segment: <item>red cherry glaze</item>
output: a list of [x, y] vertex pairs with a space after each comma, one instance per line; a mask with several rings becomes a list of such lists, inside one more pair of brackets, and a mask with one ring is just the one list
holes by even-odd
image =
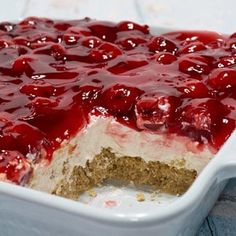
[[163, 94], [156, 94], [153, 96], [149, 96], [151, 95], [140, 97], [142, 98], [137, 101], [135, 112], [136, 110], [137, 124], [138, 128], [142, 129], [146, 129], [154, 131], [156, 131], [162, 128], [162, 126], [163, 126], [167, 127], [171, 125], [175, 117], [175, 112], [180, 104], [181, 104], [181, 100], [180, 99], [176, 97]]
[[100, 39], [97, 37], [92, 36], [90, 37], [86, 37], [82, 38], [81, 43], [82, 45], [88, 48], [95, 48], [101, 45], [101, 39]]
[[41, 47], [37, 49], [37, 45], [33, 45], [36, 46], [33, 54], [40, 54], [51, 55], [57, 60], [63, 60], [64, 56], [65, 58], [66, 51], [65, 49], [61, 44], [57, 43], [53, 43], [49, 42], [51, 43], [45, 43], [40, 46]]
[[116, 40], [117, 36], [117, 26], [116, 28], [115, 24], [106, 22], [100, 22], [102, 23], [96, 22], [98, 23], [93, 22], [93, 23], [88, 25], [89, 30], [91, 30], [93, 36], [95, 36], [103, 40], [110, 42], [114, 42]]
[[210, 68], [206, 59], [202, 56], [190, 54], [191, 55], [182, 56], [184, 57], [180, 58], [179, 65], [179, 70], [185, 73], [192, 75], [196, 75], [207, 74], [210, 72]]
[[121, 60], [116, 64], [110, 68], [106, 69], [109, 71], [115, 74], [119, 74], [127, 72], [137, 68], [140, 67], [144, 66], [148, 64], [148, 61], [142, 60], [135, 60], [134, 58], [126, 61], [127, 60], [122, 60], [122, 57]]
[[[37, 128], [32, 126], [25, 122], [16, 122], [11, 125], [8, 126], [3, 129], [3, 137], [9, 137], [13, 140], [11, 140], [12, 143], [10, 147], [9, 144], [10, 143], [6, 143], [2, 142], [1, 147], [3, 149], [12, 149], [13, 147], [25, 155], [30, 152], [36, 151], [36, 149], [39, 150], [39, 145], [43, 143], [44, 136], [42, 132]], [[26, 147], [25, 143], [29, 143]], [[5, 146], [5, 148], [2, 147]]]
[[234, 131], [235, 127], [235, 120], [234, 120], [230, 118], [224, 118], [220, 121], [220, 125], [218, 125], [219, 129], [217, 133], [216, 132], [214, 136], [212, 136], [212, 141], [213, 145], [217, 148], [219, 148], [223, 145], [225, 141], [230, 135], [233, 129]]
[[74, 96], [73, 100], [81, 104], [83, 104], [86, 106], [93, 106], [97, 105], [98, 98], [99, 98], [101, 93], [102, 87], [90, 85], [84, 85], [79, 87], [77, 86], [76, 86], [72, 89], [76, 92], [78, 92], [79, 93], [75, 96]]
[[53, 115], [51, 114], [55, 111], [54, 110], [58, 105], [58, 101], [57, 101], [54, 99], [47, 98], [43, 97], [37, 97], [35, 98], [27, 104], [25, 105], [28, 107], [33, 110], [33, 112], [39, 116], [44, 115]]
[[57, 90], [55, 87], [48, 83], [40, 80], [38, 81], [36, 80], [35, 82], [31, 83], [25, 84], [20, 88], [20, 92], [29, 96], [36, 97], [48, 97], [52, 96], [56, 94], [56, 90]]
[[229, 38], [236, 38], [236, 32], [231, 35], [230, 36]]
[[212, 132], [216, 133], [216, 130], [224, 116], [228, 114], [229, 110], [220, 102], [214, 99], [208, 98], [201, 99], [196, 99], [191, 101], [181, 109], [183, 110], [180, 119], [182, 120], [182, 124], [183, 130], [186, 130], [186, 132], [191, 134], [193, 139], [197, 140], [202, 141], [207, 138], [211, 138]]
[[212, 71], [207, 80], [207, 83], [213, 88], [219, 91], [225, 91], [228, 89], [236, 88], [236, 70], [227, 68], [220, 68]]
[[178, 59], [177, 58], [177, 57], [172, 54], [167, 52], [162, 52], [164, 53], [159, 53], [158, 52], [157, 57], [156, 59], [158, 63], [163, 64], [165, 65], [170, 64]]
[[149, 27], [146, 25], [143, 26], [133, 22], [129, 21], [125, 21], [118, 23], [117, 26], [119, 32], [124, 31], [139, 31], [145, 34], [148, 34], [149, 32]]
[[197, 42], [199, 41], [195, 42], [192, 42], [186, 45], [185, 47], [181, 48], [180, 53], [186, 54], [189, 53], [193, 53], [198, 51], [202, 51], [207, 49], [205, 45], [201, 42]]
[[28, 26], [36, 26], [36, 24], [39, 28], [41, 26], [44, 27], [51, 26], [53, 25], [53, 21], [47, 18], [30, 17], [29, 17], [28, 17], [19, 23], [19, 24], [21, 27]]
[[149, 50], [152, 52], [168, 52], [174, 54], [176, 53], [178, 49], [176, 45], [171, 41], [161, 36], [156, 36], [152, 38], [148, 44]]
[[30, 64], [35, 60], [35, 58], [25, 55], [19, 57], [13, 62], [12, 66], [12, 70], [17, 74], [21, 74], [26, 73], [24, 74], [31, 75], [34, 71], [34, 70], [31, 66]]
[[178, 88], [178, 92], [179, 90], [182, 94], [182, 96], [180, 97], [191, 98], [203, 98], [208, 96], [209, 95], [209, 91], [207, 87], [204, 83], [194, 80], [196, 81], [187, 82], [182, 86]]
[[14, 44], [18, 45], [27, 46], [29, 47], [31, 44], [32, 43], [25, 38], [26, 37], [19, 36], [14, 38], [12, 39], [14, 40], [12, 40]]
[[72, 137], [89, 122], [90, 114], [107, 116], [111, 115], [119, 122], [139, 131], [143, 130], [160, 133], [176, 133], [180, 135], [189, 137], [195, 141], [209, 145], [218, 150], [235, 128], [236, 118], [236, 105], [235, 38], [235, 34], [228, 36], [207, 32], [173, 32], [162, 35], [153, 35], [149, 32], [149, 28], [129, 21], [116, 23], [94, 21], [88, 18], [82, 20], [56, 21], [44, 18], [29, 17], [18, 24], [6, 22], [0, 23], [0, 178], [19, 184], [24, 184], [29, 178], [31, 171], [31, 165], [43, 158], [50, 160], [54, 151], [59, 148], [62, 141]]
[[32, 170], [30, 165], [23, 155], [20, 152], [16, 151], [8, 151], [2, 150], [0, 153], [0, 170], [1, 176], [2, 174], [1, 180], [7, 179], [17, 184], [21, 184], [27, 182], [29, 179]]
[[224, 67], [228, 67], [235, 66], [236, 64], [236, 55], [230, 55], [228, 56], [220, 57], [215, 64], [215, 67], [220, 68]]
[[109, 88], [104, 91], [102, 96], [101, 105], [108, 109], [112, 114], [127, 114], [130, 112], [134, 105], [137, 99], [143, 92], [143, 91], [139, 89], [134, 87], [130, 87], [122, 84], [117, 84]]
[[102, 44], [96, 48], [91, 50], [90, 53], [89, 57], [92, 62], [104, 62], [113, 59], [122, 54], [122, 52], [119, 48], [114, 45], [110, 43], [104, 43]]
[[12, 29], [13, 31], [14, 26], [15, 25], [9, 22], [1, 22], [0, 25], [0, 29], [1, 31], [10, 32]]
[[133, 36], [135, 37], [130, 37], [122, 39], [117, 42], [120, 46], [121, 45], [124, 50], [131, 50], [138, 46], [139, 45], [146, 43], [146, 40], [140, 36]]
[[173, 39], [181, 43], [181, 45], [186, 45], [192, 42], [200, 42], [204, 44], [205, 45], [214, 43], [218, 41], [223, 41], [227, 38], [224, 35], [213, 32], [203, 31], [179, 31], [175, 32], [172, 32], [164, 34], [166, 36], [171, 39]]
[[236, 38], [234, 37], [233, 37], [229, 38], [229, 39], [226, 43], [226, 48], [230, 50], [235, 53], [236, 51]]
[[7, 40], [1, 39], [0, 40], [0, 49], [9, 47], [11, 44], [12, 46], [12, 42]]

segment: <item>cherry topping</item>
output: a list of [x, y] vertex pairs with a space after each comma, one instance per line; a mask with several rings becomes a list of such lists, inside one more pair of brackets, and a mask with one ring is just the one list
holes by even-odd
[[41, 45], [43, 46], [38, 49], [34, 50], [34, 53], [37, 54], [44, 54], [48, 55], [48, 54], [53, 56], [56, 60], [62, 60], [66, 54], [66, 50], [61, 44], [55, 43], [47, 43], [43, 45]]
[[216, 133], [218, 127], [223, 117], [229, 113], [229, 111], [223, 104], [218, 101], [214, 99], [206, 98], [196, 99], [192, 100], [186, 105], [182, 109], [181, 119], [184, 132], [186, 132], [195, 139], [202, 142], [209, 138], [212, 133]]
[[199, 81], [190, 81], [192, 82], [187, 82], [183, 85], [179, 87], [178, 86], [178, 90], [183, 94], [180, 96], [184, 97], [189, 98], [203, 98], [209, 96], [209, 91], [206, 85], [203, 83]]
[[59, 102], [57, 100], [44, 97], [36, 97], [30, 102], [26, 105], [28, 107], [32, 109], [35, 114], [37, 114], [37, 116], [53, 115], [56, 111], [56, 109], [58, 106]]
[[116, 40], [117, 36], [117, 31], [115, 26], [114, 25], [114, 24], [106, 22], [105, 24], [105, 22], [101, 24], [97, 23], [93, 23], [88, 26], [88, 27], [91, 31], [93, 35], [105, 41], [112, 42], [114, 42]]
[[180, 49], [180, 53], [184, 54], [197, 52], [198, 51], [202, 51], [207, 49], [207, 47], [201, 42], [192, 42], [188, 44], [187, 45]]
[[21, 184], [27, 182], [30, 176], [31, 171], [31, 167], [30, 165], [22, 154], [17, 151], [13, 151], [3, 150], [0, 153], [0, 172], [6, 175], [6, 178], [12, 181], [17, 184]]
[[82, 39], [81, 44], [84, 46], [88, 48], [95, 48], [99, 46], [100, 44], [101, 46], [101, 41], [102, 43], [101, 39], [100, 39], [96, 37], [90, 36], [91, 37], [86, 37]]
[[232, 55], [228, 56], [220, 57], [215, 64], [215, 67], [221, 68], [224, 67], [230, 67], [236, 65], [236, 55]]
[[3, 129], [3, 128], [12, 124], [12, 115], [6, 112], [0, 112], [0, 128]]
[[[17, 122], [13, 124], [4, 128], [3, 131], [3, 140], [5, 136], [6, 137], [11, 137], [12, 139], [13, 144], [12, 142], [13, 147], [18, 150], [22, 153], [26, 155], [28, 153], [34, 152], [34, 151], [39, 148], [37, 146], [41, 143], [44, 138], [42, 133], [37, 128], [30, 125], [24, 122]], [[7, 147], [3, 149], [10, 149], [10, 147]]]
[[121, 45], [124, 50], [131, 50], [138, 46], [138, 45], [146, 43], [146, 40], [139, 36], [133, 36], [135, 37], [131, 37], [120, 39], [117, 43]]
[[169, 52], [173, 54], [175, 54], [177, 52], [178, 48], [173, 42], [161, 36], [155, 36], [157, 37], [153, 37], [148, 44], [149, 50], [152, 52], [156, 52], [154, 53], [161, 52]]
[[53, 95], [55, 95], [56, 89], [55, 87], [48, 83], [38, 80], [40, 81], [35, 81], [35, 82], [23, 85], [20, 89], [20, 92], [29, 96], [34, 97], [49, 97]]
[[182, 45], [185, 45], [190, 43], [191, 42], [197, 42], [195, 41], [201, 42], [204, 44], [209, 44], [214, 43], [218, 41], [222, 41], [225, 40], [225, 36], [222, 35], [214, 32], [202, 31], [187, 31], [183, 32], [172, 32], [164, 34], [170, 38], [173, 38], [177, 41], [181, 42]]
[[1, 23], [0, 24], [0, 30], [7, 32], [9, 32], [13, 30], [14, 26], [15, 25], [9, 22], [3, 22]]
[[77, 44], [78, 40], [84, 36], [90, 36], [91, 34], [90, 30], [82, 27], [71, 27], [67, 29], [62, 38], [64, 42], [68, 45], [73, 45]]
[[53, 24], [53, 21], [47, 18], [30, 17], [29, 17], [25, 19], [18, 24], [21, 26], [33, 26], [38, 25], [45, 26], [45, 27]]
[[108, 67], [108, 72], [109, 71], [115, 74], [119, 74], [127, 72], [140, 67], [144, 66], [148, 64], [148, 62], [144, 60], [128, 60], [126, 61], [121, 59], [118, 63], [113, 66], [109, 68]]
[[234, 37], [233, 37], [229, 38], [229, 39], [226, 43], [226, 48], [229, 49], [234, 52], [236, 51], [236, 38]]
[[236, 32], [231, 35], [230, 36], [229, 38], [236, 38]]
[[0, 178], [24, 185], [31, 173], [31, 164], [43, 158], [50, 160], [54, 152], [64, 141], [69, 139], [88, 124], [91, 115], [104, 116], [112, 116], [118, 122], [138, 131], [154, 132], [170, 134], [175, 133], [210, 146], [217, 151], [235, 128], [236, 118], [236, 71], [235, 45], [236, 35], [227, 36], [209, 32], [172, 32], [160, 35], [153, 35], [149, 32], [149, 28], [129, 21], [116, 23], [94, 21], [88, 18], [81, 20], [60, 21], [34, 17], [30, 17], [17, 24], [5, 22], [0, 23], [0, 171]]
[[16, 37], [13, 39], [13, 41], [14, 43], [18, 45], [29, 46], [30, 46], [31, 43], [29, 43], [31, 42], [27, 40], [27, 38], [20, 36]]
[[165, 65], [170, 64], [177, 60], [177, 57], [172, 54], [167, 52], [162, 52], [164, 53], [158, 53], [156, 59], [158, 63], [163, 64]]
[[102, 88], [98, 86], [88, 85], [84, 85], [77, 88], [75, 87], [72, 89], [75, 91], [79, 90], [78, 91], [78, 93], [74, 96], [73, 100], [75, 100], [80, 103], [88, 105], [95, 105], [100, 95], [101, 91]]
[[54, 28], [60, 31], [65, 31], [72, 26], [70, 23], [64, 22], [57, 22], [54, 24]]
[[12, 67], [13, 71], [17, 74], [27, 73], [25, 74], [30, 75], [34, 72], [34, 70], [31, 66], [31, 64], [35, 59], [32, 57], [27, 55], [23, 55], [19, 57], [13, 62]]
[[102, 62], [107, 61], [113, 59], [118, 56], [122, 54], [122, 52], [119, 48], [114, 45], [110, 43], [103, 43], [98, 47], [94, 49], [91, 50], [90, 55], [91, 61], [98, 62]]
[[210, 68], [208, 64], [208, 61], [202, 56], [190, 54], [180, 58], [179, 65], [179, 70], [185, 73], [190, 74], [199, 74], [197, 75], [203, 74], [207, 74], [210, 72]]
[[234, 87], [236, 87], [236, 70], [227, 68], [220, 68], [212, 71], [207, 80], [207, 83], [214, 89], [219, 90], [223, 90], [230, 89]]
[[149, 32], [149, 27], [146, 25], [142, 26], [136, 23], [129, 21], [124, 21], [122, 22], [121, 22], [117, 25], [118, 31], [129, 31], [136, 30], [141, 32], [145, 34], [148, 34]]
[[12, 42], [6, 40], [0, 39], [0, 49], [9, 47], [11, 44], [12, 46]]
[[118, 114], [127, 113], [132, 109], [137, 98], [143, 93], [140, 89], [121, 84], [117, 84], [115, 85], [110, 87], [103, 92], [102, 97], [102, 104], [113, 114]]
[[157, 94], [153, 96], [142, 96], [138, 101], [135, 108], [137, 120], [137, 126], [141, 129], [148, 129], [154, 131], [159, 130], [163, 126], [168, 127], [173, 121], [175, 117], [175, 112], [181, 102], [179, 98], [178, 97], [161, 94], [157, 95]]
[[220, 148], [229, 137], [231, 134], [236, 128], [236, 124], [235, 120], [234, 120], [230, 118], [225, 118], [225, 117], [221, 120], [220, 125], [218, 128], [218, 130], [215, 134], [212, 139], [213, 145], [218, 148]]

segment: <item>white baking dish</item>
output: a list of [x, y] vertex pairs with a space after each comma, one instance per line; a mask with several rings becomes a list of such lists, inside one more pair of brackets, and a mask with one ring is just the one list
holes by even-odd
[[[205, 168], [187, 192], [181, 197], [160, 196], [160, 201], [153, 201], [137, 202], [134, 196], [135, 191], [131, 189], [124, 189], [114, 192], [105, 189], [104, 191], [112, 194], [113, 199], [120, 200], [118, 206], [110, 209], [101, 206], [98, 201], [91, 200], [85, 205], [86, 197], [82, 197], [82, 202], [77, 202], [48, 194], [2, 182], [0, 184], [0, 236], [28, 235], [37, 236], [58, 235], [73, 236], [71, 235], [82, 236], [100, 235], [103, 236], [120, 235], [131, 236], [184, 235], [188, 236], [195, 235], [200, 225], [214, 204], [229, 178], [236, 176], [236, 131], [228, 141], [209, 164]], [[105, 200], [109, 195], [101, 194], [100, 201]], [[164, 32], [160, 29], [155, 32]]]

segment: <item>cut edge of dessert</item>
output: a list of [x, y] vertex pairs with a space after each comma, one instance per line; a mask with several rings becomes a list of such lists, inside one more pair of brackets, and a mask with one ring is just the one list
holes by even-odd
[[158, 190], [173, 194], [181, 194], [185, 192], [192, 183], [198, 174], [211, 158], [212, 154], [210, 150], [205, 149], [203, 154], [200, 159], [196, 144], [184, 137], [178, 137], [175, 135], [163, 136], [144, 131], [145, 132], [136, 131], [119, 123], [113, 118], [107, 118], [92, 116], [92, 122], [69, 141], [64, 142], [60, 148], [54, 152], [52, 159], [50, 163], [42, 161], [34, 167], [34, 172], [33, 177], [29, 183], [31, 188], [74, 199], [78, 199], [81, 193], [91, 188], [99, 186], [109, 180], [116, 180], [123, 184], [130, 184], [134, 185], [138, 188], [148, 186], [153, 190]]
[[30, 17], [18, 23], [4, 22], [0, 23], [0, 161], [0, 180], [9, 182], [73, 199], [78, 199], [81, 193], [93, 187], [102, 185], [105, 181], [114, 180], [139, 187], [148, 186], [152, 189], [172, 194], [183, 194], [235, 129], [236, 113], [236, 34], [228, 36], [211, 32], [200, 31], [196, 32], [191, 31], [171, 32], [160, 35], [150, 34], [148, 26], [126, 21], [114, 23], [88, 19], [64, 21]]

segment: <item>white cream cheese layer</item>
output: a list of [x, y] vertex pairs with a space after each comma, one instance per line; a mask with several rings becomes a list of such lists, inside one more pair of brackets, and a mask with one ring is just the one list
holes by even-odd
[[84, 128], [78, 132], [76, 136], [69, 141], [63, 143], [61, 147], [54, 152], [52, 160], [50, 163], [40, 162], [35, 168], [33, 177], [30, 186], [34, 188], [49, 192], [51, 192], [60, 181], [68, 176], [63, 176], [63, 167], [66, 162], [72, 171], [74, 165], [81, 166], [85, 166], [86, 162], [92, 160], [95, 156], [101, 152], [102, 148], [109, 148], [119, 156], [137, 156], [141, 157], [146, 161], [158, 161], [169, 164], [173, 166], [196, 170], [199, 173], [210, 160], [214, 154], [208, 149], [207, 144], [199, 150], [199, 144], [190, 140], [189, 138], [179, 136], [175, 134], [167, 135], [153, 133], [146, 131], [137, 131], [119, 123], [113, 118], [105, 117], [91, 116], [89, 124]]

